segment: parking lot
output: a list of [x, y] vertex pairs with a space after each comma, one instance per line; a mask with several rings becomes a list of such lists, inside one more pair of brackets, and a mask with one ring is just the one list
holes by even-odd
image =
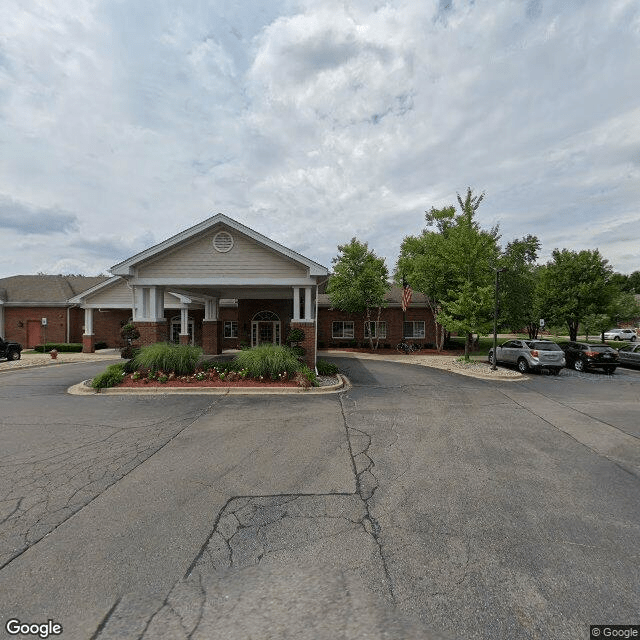
[[[307, 607], [299, 637], [358, 637], [358, 628], [345, 633], [347, 615], [358, 623], [360, 632], [392, 627], [378, 616], [383, 609], [437, 638], [588, 638], [589, 624], [637, 623], [640, 609], [640, 372], [621, 368], [612, 376], [564, 370], [560, 376], [529, 375], [521, 379], [486, 381], [426, 367], [354, 358], [333, 358], [351, 379], [352, 387], [338, 394], [309, 397], [182, 396], [138, 397], [67, 396], [66, 388], [100, 370], [104, 364], [77, 364], [12, 372], [0, 376], [0, 487], [0, 610], [3, 617], [36, 622], [52, 619], [64, 625], [64, 638], [245, 637], [259, 621], [289, 632], [299, 624], [296, 605]], [[369, 605], [345, 607], [345, 590], [356, 595], [360, 588]], [[320, 592], [328, 599], [318, 611], [310, 603]], [[313, 625], [334, 620], [324, 635]], [[250, 590], [253, 610], [239, 595]], [[308, 587], [287, 590], [287, 579]]]

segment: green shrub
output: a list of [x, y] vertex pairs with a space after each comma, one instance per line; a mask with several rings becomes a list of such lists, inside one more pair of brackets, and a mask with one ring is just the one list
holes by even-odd
[[338, 367], [334, 364], [321, 359], [318, 359], [316, 363], [316, 367], [319, 375], [326, 376], [335, 375], [338, 371]]
[[54, 349], [61, 353], [65, 352], [69, 353], [74, 352], [82, 352], [83, 345], [76, 343], [47, 343], [44, 345], [38, 345], [34, 347], [34, 351], [41, 353], [47, 353]]
[[305, 338], [305, 332], [300, 328], [294, 328], [289, 331], [285, 341], [286, 345], [290, 345], [293, 343], [302, 342]]
[[294, 354], [296, 358], [301, 359], [303, 359], [305, 355], [306, 351], [303, 347], [299, 346], [291, 346], [293, 347], [289, 347], [290, 351]]
[[115, 386], [121, 383], [125, 374], [123, 364], [114, 364], [107, 367], [105, 371], [94, 378], [91, 383], [91, 386], [96, 389], [106, 388]]
[[315, 372], [313, 371], [304, 364], [299, 371], [300, 375], [301, 374], [309, 381], [310, 385], [315, 387], [319, 386]]
[[94, 346], [95, 349], [97, 350], [104, 349], [108, 348], [108, 344], [106, 342], [100, 341], [102, 342], [97, 342]]
[[142, 348], [132, 359], [131, 364], [135, 369], [145, 368], [155, 372], [160, 371], [169, 372], [173, 372], [177, 375], [189, 375], [193, 374], [197, 366], [202, 353], [202, 348], [189, 345], [178, 345], [167, 343], [157, 343]]
[[263, 345], [239, 352], [235, 360], [240, 369], [247, 369], [249, 377], [258, 379], [261, 377], [275, 380], [279, 377], [277, 376], [285, 371], [290, 374], [302, 370], [303, 366], [289, 348], [275, 345]]
[[135, 347], [131, 345], [121, 348], [121, 357], [130, 361], [125, 364], [125, 367], [131, 367], [125, 370], [129, 373], [135, 370], [132, 364], [132, 360], [140, 351], [140, 347]]

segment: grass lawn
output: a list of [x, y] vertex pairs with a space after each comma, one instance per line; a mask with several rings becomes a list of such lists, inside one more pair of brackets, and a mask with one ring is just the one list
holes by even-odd
[[[488, 356], [489, 351], [493, 348], [493, 335], [479, 337], [479, 348], [470, 351], [470, 356]], [[522, 333], [516, 334], [499, 334], [497, 344], [500, 345], [510, 339], [529, 339], [528, 334]], [[551, 340], [558, 343], [568, 341], [569, 337], [565, 335], [544, 334], [537, 339], [546, 340]], [[578, 342], [588, 342], [591, 344], [600, 344], [599, 336], [589, 336], [589, 340], [586, 340], [584, 335], [578, 337]], [[452, 338], [451, 344], [464, 351], [464, 338]], [[627, 343], [623, 341], [607, 341], [606, 344], [616, 350]]]

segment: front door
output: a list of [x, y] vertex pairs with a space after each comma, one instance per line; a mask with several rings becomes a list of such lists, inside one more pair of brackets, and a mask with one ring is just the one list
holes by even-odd
[[252, 346], [258, 346], [264, 344], [271, 344], [280, 345], [280, 321], [252, 321]]
[[27, 320], [27, 348], [32, 348], [42, 343], [43, 341], [42, 335], [43, 331], [41, 321], [33, 320]]

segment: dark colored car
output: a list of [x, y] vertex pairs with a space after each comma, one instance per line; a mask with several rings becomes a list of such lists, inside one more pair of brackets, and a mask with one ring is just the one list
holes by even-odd
[[22, 347], [18, 342], [5, 341], [0, 336], [0, 358], [5, 358], [8, 360], [20, 360]]
[[640, 345], [634, 345], [630, 344], [619, 348], [618, 353], [620, 361], [620, 365], [640, 367]]
[[592, 369], [600, 369], [609, 374], [614, 373], [619, 363], [619, 356], [617, 351], [607, 345], [601, 344], [594, 344], [574, 342], [559, 343], [565, 354], [567, 363], [567, 367], [571, 367], [578, 371], [586, 371]]

